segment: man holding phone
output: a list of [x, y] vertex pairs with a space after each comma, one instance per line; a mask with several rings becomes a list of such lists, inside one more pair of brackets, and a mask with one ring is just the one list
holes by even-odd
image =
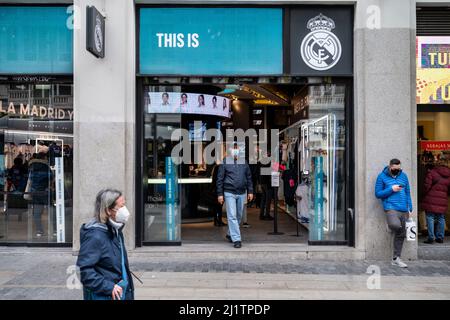
[[407, 266], [400, 258], [405, 237], [406, 237], [406, 220], [412, 215], [412, 205], [409, 181], [407, 175], [402, 171], [400, 159], [392, 159], [390, 162], [378, 176], [375, 187], [375, 194], [377, 198], [382, 200], [384, 209], [386, 213], [386, 217], [388, 226], [395, 234], [394, 241], [394, 249], [392, 265], [398, 266], [405, 269]]

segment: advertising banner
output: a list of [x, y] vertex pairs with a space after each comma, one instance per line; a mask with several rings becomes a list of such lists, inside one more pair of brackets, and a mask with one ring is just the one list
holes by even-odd
[[318, 241], [323, 240], [323, 230], [324, 210], [323, 177], [324, 179], [323, 162], [323, 157], [319, 156], [320, 157], [314, 157], [314, 169], [315, 167], [314, 176], [315, 181], [314, 184], [314, 207], [315, 213], [313, 221], [313, 240]]
[[55, 180], [56, 202], [56, 214], [57, 224], [56, 222], [57, 230], [57, 243], [65, 243], [65, 212], [64, 179], [64, 163], [62, 157], [55, 157]]
[[230, 114], [230, 110], [231, 100], [220, 96], [204, 94], [171, 92], [149, 92], [147, 101], [146, 110], [149, 113], [171, 113], [192, 114], [215, 115], [229, 118]]
[[177, 183], [178, 177], [177, 177], [175, 164], [173, 162], [171, 157], [166, 157], [165, 163], [166, 175], [166, 219], [167, 241], [174, 241], [178, 239], [177, 230], [177, 224], [176, 220], [178, 208], [177, 201], [177, 190], [178, 188]]
[[450, 151], [450, 141], [421, 141], [420, 144], [422, 150], [425, 151]]
[[139, 14], [139, 73], [150, 75], [281, 75], [283, 62], [282, 29], [283, 20], [281, 8], [141, 8]]
[[450, 104], [450, 37], [438, 36], [420, 36], [416, 38], [417, 71], [416, 74], [416, 104]]

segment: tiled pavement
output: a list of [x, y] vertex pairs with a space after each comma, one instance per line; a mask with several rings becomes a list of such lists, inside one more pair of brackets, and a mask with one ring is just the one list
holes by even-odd
[[[423, 298], [450, 299], [450, 261], [408, 261], [409, 269], [401, 269], [391, 266], [388, 261], [351, 261], [283, 260], [274, 261], [254, 260], [250, 261], [215, 259], [198, 261], [191, 259], [148, 258], [145, 254], [130, 257], [131, 269], [143, 280], [144, 286], [136, 282], [136, 297], [140, 299], [251, 299], [292, 299], [368, 299]], [[0, 299], [82, 299], [81, 290], [68, 288], [75, 283], [73, 268], [77, 258], [67, 250], [41, 250], [22, 252], [18, 249], [10, 251], [0, 251]], [[375, 292], [367, 289], [366, 281], [372, 274], [367, 272], [370, 265], [380, 269], [383, 290]]]

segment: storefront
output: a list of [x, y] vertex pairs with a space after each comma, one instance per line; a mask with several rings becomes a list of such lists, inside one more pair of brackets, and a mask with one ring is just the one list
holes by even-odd
[[[279, 157], [286, 169], [282, 178], [290, 176], [291, 184], [280, 180], [280, 212], [293, 214], [292, 225], [298, 224], [294, 205], [288, 198], [282, 186], [295, 189], [304, 177], [308, 185], [309, 213], [308, 244], [354, 246], [355, 232], [354, 209], [353, 93], [353, 6], [231, 7], [192, 6], [188, 7], [136, 6], [137, 62], [137, 101], [136, 124], [137, 149], [136, 184], [136, 245], [179, 245], [186, 239], [183, 225], [196, 219], [206, 221], [214, 215], [213, 171], [214, 163], [207, 163], [203, 155], [215, 137], [207, 136], [208, 129], [218, 132], [225, 138], [229, 133], [226, 129], [241, 129], [263, 141], [259, 129], [278, 130]], [[184, 138], [172, 136], [179, 129], [186, 129], [187, 148], [191, 162], [179, 162], [173, 155]], [[240, 150], [247, 156], [254, 146], [245, 139]], [[198, 240], [207, 240], [207, 234], [198, 233]]]
[[[425, 8], [418, 9], [418, 26], [416, 45], [417, 67], [417, 86], [416, 90], [417, 116], [417, 148], [418, 174], [419, 230], [421, 237], [419, 244], [423, 246], [423, 242], [429, 240], [445, 240], [441, 236], [440, 227], [436, 221], [431, 220], [427, 221], [427, 213], [437, 213], [445, 219], [443, 235], [448, 235], [450, 214], [450, 210], [445, 210], [446, 202], [450, 204], [450, 195], [439, 194], [440, 182], [450, 180], [450, 52], [450, 29], [441, 27], [450, 16], [450, 11], [446, 8]], [[448, 18], [441, 23], [435, 19], [443, 16]], [[429, 233], [430, 224], [434, 232]], [[442, 257], [434, 256], [437, 260]], [[426, 246], [432, 244], [427, 242]]]
[[0, 186], [1, 190], [0, 231], [0, 245], [21, 245], [72, 246], [73, 217], [72, 211], [73, 179], [73, 120], [74, 116], [73, 101], [73, 38], [70, 26], [70, 10], [68, 6], [0, 5]]

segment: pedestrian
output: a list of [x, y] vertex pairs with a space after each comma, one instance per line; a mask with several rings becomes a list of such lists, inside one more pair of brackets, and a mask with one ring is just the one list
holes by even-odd
[[226, 206], [228, 226], [228, 230], [226, 238], [231, 242], [233, 242], [235, 248], [241, 248], [242, 244], [240, 229], [240, 224], [242, 220], [243, 212], [245, 203], [246, 193], [248, 193], [248, 201], [253, 200], [253, 185], [252, 178], [249, 166], [244, 159], [239, 158], [240, 151], [237, 144], [235, 143], [233, 148], [230, 148], [228, 156], [224, 159], [223, 163], [219, 168], [217, 182], [217, 188], [218, 200], [222, 205], [225, 201]]
[[[28, 180], [29, 190], [25, 190], [25, 195], [27, 199], [31, 199], [31, 203], [33, 206], [33, 219], [36, 230], [36, 236], [39, 238], [44, 235], [44, 230], [42, 222], [42, 216], [46, 208], [48, 208], [50, 204], [50, 187], [52, 183], [53, 175], [47, 160], [47, 155], [43, 152], [39, 152], [34, 159], [31, 160], [29, 164], [29, 171]], [[56, 231], [56, 219], [53, 219], [53, 227]], [[56, 232], [52, 235], [56, 236]]]
[[[448, 209], [448, 196], [450, 189], [450, 169], [441, 163], [438, 166], [430, 170], [426, 176], [424, 186], [424, 191], [425, 195], [421, 203], [423, 211], [425, 209], [426, 214], [428, 233], [428, 238], [424, 243], [431, 244], [435, 241], [438, 243], [444, 243], [445, 225], [445, 215]], [[437, 229], [433, 228], [437, 220]]]
[[217, 178], [220, 165], [221, 165], [219, 160], [217, 160], [217, 161], [212, 169], [212, 180], [213, 190], [214, 198], [213, 196], [214, 222], [214, 226], [220, 227], [228, 225], [222, 220], [223, 218], [222, 212], [223, 206], [223, 202], [222, 204], [218, 202], [217, 187]]
[[94, 218], [88, 223], [82, 226], [80, 232], [80, 248], [77, 265], [80, 269], [81, 281], [83, 285], [83, 294], [85, 300], [134, 300], [134, 288], [130, 270], [122, 231], [130, 215], [125, 205], [125, 198], [119, 190], [107, 189], [99, 192], [96, 196]]
[[382, 200], [386, 216], [388, 227], [395, 233], [394, 240], [394, 250], [392, 264], [405, 269], [408, 266], [400, 259], [405, 236], [406, 238], [406, 227], [405, 229], [406, 220], [410, 218], [412, 213], [412, 203], [410, 193], [410, 187], [407, 175], [402, 171], [400, 159], [392, 159], [390, 162], [377, 177], [375, 188], [375, 194], [377, 198]]

